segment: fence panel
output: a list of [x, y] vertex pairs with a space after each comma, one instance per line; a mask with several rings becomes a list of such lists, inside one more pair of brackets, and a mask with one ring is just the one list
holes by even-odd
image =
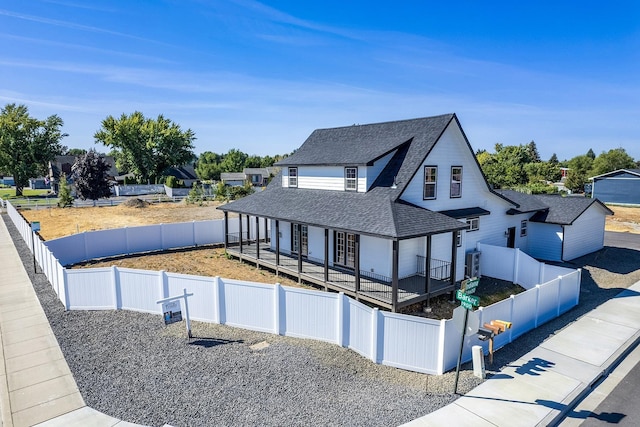
[[346, 303], [345, 318], [345, 345], [349, 348], [355, 351], [365, 357], [372, 358], [372, 315], [373, 309], [361, 303], [350, 298], [345, 298]]
[[81, 233], [46, 241], [45, 244], [49, 249], [53, 253], [57, 256], [62, 265], [70, 265], [90, 259], [87, 256], [84, 240], [85, 236], [90, 233]]
[[481, 273], [483, 276], [487, 276], [504, 280], [513, 281], [513, 277], [515, 257], [515, 250], [508, 248], [489, 245], [478, 243], [478, 250], [481, 251], [480, 261], [481, 265]]
[[381, 359], [383, 364], [413, 371], [434, 374], [438, 373], [440, 322], [436, 320], [385, 312], [380, 312], [382, 319], [382, 330], [381, 337], [383, 341]]
[[551, 281], [555, 279], [559, 276], [563, 276], [571, 273], [577, 270], [553, 265], [545, 264], [544, 269], [544, 273], [540, 283], [545, 283]]
[[249, 282], [245, 282], [228, 279], [219, 279], [221, 291], [220, 294], [220, 323], [265, 332], [274, 332], [275, 328], [275, 287], [271, 285]]
[[559, 305], [559, 315], [567, 311], [577, 305], [580, 291], [581, 271], [579, 270], [563, 276], [560, 284], [559, 299], [558, 303]]
[[84, 241], [86, 249], [86, 259], [94, 259], [108, 257], [122, 254], [124, 249], [126, 249], [126, 229], [114, 229], [110, 230], [101, 230], [93, 232], [87, 236], [86, 232]]
[[[512, 309], [513, 301], [509, 298], [493, 304], [487, 307], [482, 308], [482, 322], [481, 326], [494, 320], [512, 321]], [[511, 330], [507, 330], [506, 332], [498, 335], [494, 338], [494, 349], [500, 348], [508, 344], [511, 340]], [[488, 350], [488, 342], [481, 342], [485, 350]]]
[[214, 322], [216, 319], [216, 309], [214, 305], [215, 297], [214, 293], [215, 291], [214, 284], [215, 278], [209, 277], [194, 276], [172, 273], [166, 273], [167, 281], [167, 289], [165, 293], [164, 298], [181, 295], [184, 293], [184, 288], [189, 293], [193, 293], [193, 296], [188, 298], [190, 318], [194, 320], [206, 322]]
[[70, 304], [69, 309], [76, 310], [104, 310], [116, 308], [116, 303], [114, 298], [115, 294], [112, 284], [112, 268], [95, 268], [89, 269], [67, 270], [66, 286]]
[[538, 301], [537, 324], [538, 326], [556, 317], [557, 315], [558, 300], [557, 299], [558, 294], [559, 278], [538, 286], [539, 288]]
[[518, 268], [518, 276], [516, 282], [526, 289], [530, 289], [539, 283], [539, 275], [541, 263], [523, 252], [519, 251], [518, 259], [519, 263]]
[[281, 312], [284, 316], [282, 323], [284, 327], [284, 335], [302, 338], [308, 338], [337, 343], [338, 339], [338, 323], [339, 317], [337, 300], [341, 294], [329, 293], [282, 286], [282, 297]]
[[126, 232], [126, 249], [124, 253], [134, 253], [161, 250], [162, 248], [162, 234], [161, 225], [151, 225], [147, 226], [129, 227], [124, 229]]
[[512, 297], [513, 301], [513, 310], [512, 323], [513, 323], [511, 335], [514, 340], [525, 333], [535, 328], [536, 322], [536, 307], [539, 289], [535, 287]]
[[209, 221], [200, 221], [194, 222], [195, 236], [195, 245], [206, 245], [214, 243], [220, 243], [224, 242], [224, 220], [211, 220]]
[[193, 222], [161, 224], [162, 244], [162, 249], [167, 249], [184, 247], [195, 246], [194, 224]]
[[161, 275], [157, 272], [121, 268], [117, 268], [118, 281], [121, 298], [121, 308], [136, 311], [158, 314], [161, 312], [161, 307], [155, 302], [163, 298], [161, 291], [162, 286], [161, 279]]

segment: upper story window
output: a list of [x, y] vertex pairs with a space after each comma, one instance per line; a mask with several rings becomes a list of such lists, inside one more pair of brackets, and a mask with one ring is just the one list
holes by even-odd
[[456, 245], [457, 247], [461, 247], [462, 245], [462, 230], [461, 232], [460, 230], [456, 232]]
[[424, 200], [431, 199], [435, 199], [436, 197], [437, 170], [437, 166], [424, 166], [424, 191], [423, 198]]
[[345, 183], [345, 190], [350, 191], [357, 191], [357, 179], [358, 171], [357, 167], [347, 167], [344, 169]]
[[288, 186], [291, 187], [297, 187], [298, 185], [298, 168], [296, 167], [289, 167], [288, 170], [288, 177], [289, 181]]
[[470, 228], [466, 231], [475, 231], [479, 230], [479, 217], [471, 217], [473, 218], [468, 218], [466, 219], [466, 223], [469, 227]]
[[528, 221], [526, 220], [522, 220], [521, 223], [521, 227], [520, 236], [523, 237], [527, 236], [527, 225]]
[[462, 166], [453, 166], [451, 169], [451, 179], [450, 198], [457, 198], [461, 197], [462, 175]]

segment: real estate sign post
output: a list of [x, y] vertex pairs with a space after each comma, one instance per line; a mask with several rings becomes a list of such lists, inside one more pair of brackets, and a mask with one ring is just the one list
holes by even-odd
[[162, 304], [163, 317], [166, 325], [177, 322], [182, 320], [182, 314], [180, 310], [181, 309], [179, 299], [184, 298], [184, 302], [187, 333], [188, 339], [192, 338], [188, 305], [188, 297], [193, 296], [193, 293], [187, 293], [186, 287], [181, 295], [165, 298], [157, 301], [157, 304]]

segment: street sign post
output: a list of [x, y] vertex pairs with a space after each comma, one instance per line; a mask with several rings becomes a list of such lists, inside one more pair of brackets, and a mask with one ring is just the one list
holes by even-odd
[[[465, 334], [468, 322], [468, 315], [469, 311], [475, 306], [479, 306], [480, 300], [479, 296], [471, 295], [467, 294], [461, 290], [456, 290], [456, 299], [461, 302], [461, 306], [465, 308], [466, 310], [460, 346], [460, 349], [457, 364], [455, 381], [454, 388], [454, 394], [457, 394], [457, 389], [462, 356]], [[475, 291], [475, 287], [473, 287], [473, 291]]]
[[468, 295], [474, 294], [478, 286], [479, 282], [480, 279], [476, 277], [468, 279], [462, 281], [461, 284], [461, 290]]
[[463, 306], [468, 309], [471, 309], [472, 307], [479, 306], [480, 298], [477, 296], [473, 295], [469, 295], [460, 290], [456, 290], [456, 299], [460, 301]]

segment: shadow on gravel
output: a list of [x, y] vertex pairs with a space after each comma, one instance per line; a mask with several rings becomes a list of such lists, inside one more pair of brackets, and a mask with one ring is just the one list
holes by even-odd
[[189, 342], [189, 345], [200, 346], [200, 347], [209, 348], [221, 345], [236, 343], [244, 343], [244, 340], [230, 340], [211, 338], [198, 338]]
[[632, 249], [616, 247], [605, 247], [602, 249], [592, 254], [591, 253], [566, 264], [574, 268], [583, 268], [587, 266], [598, 268], [617, 274], [629, 274], [640, 269], [640, 251]]

